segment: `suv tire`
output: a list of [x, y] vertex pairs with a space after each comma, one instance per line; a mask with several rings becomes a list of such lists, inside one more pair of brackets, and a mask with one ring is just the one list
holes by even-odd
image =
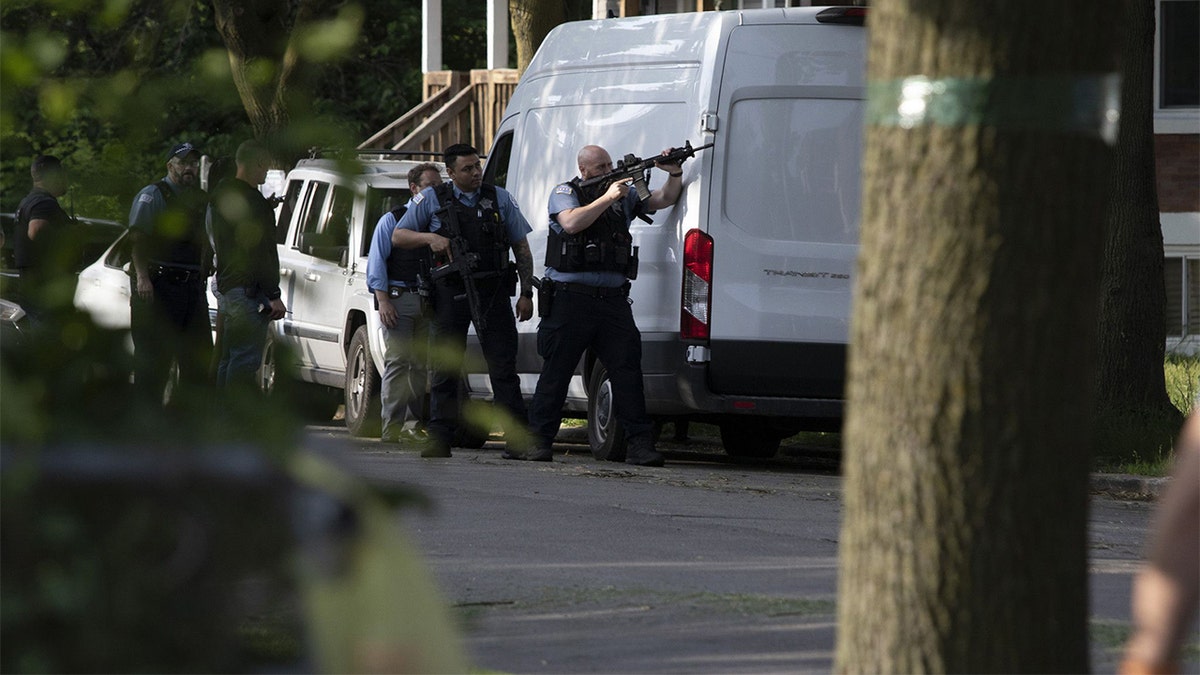
[[347, 353], [344, 390], [345, 394], [345, 423], [351, 435], [358, 437], [379, 437], [382, 428], [380, 394], [381, 380], [370, 353], [367, 327], [363, 325], [356, 328]]
[[588, 395], [588, 411], [587, 424], [589, 445], [595, 459], [619, 462], [624, 461], [626, 453], [626, 442], [624, 429], [616, 417], [613, 403], [612, 386], [606, 370], [602, 363], [597, 361], [589, 378]]

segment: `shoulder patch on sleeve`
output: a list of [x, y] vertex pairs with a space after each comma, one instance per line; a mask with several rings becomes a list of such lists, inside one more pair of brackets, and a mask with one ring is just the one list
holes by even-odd
[[138, 198], [138, 202], [146, 204], [152, 203], [154, 201], [153, 196], [149, 193], [142, 193]]
[[564, 194], [569, 195], [573, 192], [570, 186], [565, 184], [563, 184], [556, 187], [553, 194]]
[[421, 203], [425, 199], [423, 192], [415, 195], [411, 198], [413, 204], [416, 205]]

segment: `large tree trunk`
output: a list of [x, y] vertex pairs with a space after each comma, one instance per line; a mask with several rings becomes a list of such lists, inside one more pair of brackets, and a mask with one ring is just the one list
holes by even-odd
[[561, 0], [509, 0], [509, 13], [517, 49], [518, 73], [523, 74], [544, 38], [554, 28], [566, 20]]
[[312, 16], [315, 2], [308, 0], [249, 0], [212, 0], [216, 26], [228, 50], [233, 79], [257, 137], [270, 139], [289, 122], [288, 91], [297, 73], [301, 58], [293, 39], [296, 27], [302, 25]]
[[[844, 672], [1082, 672], [1088, 669], [1086, 550], [1087, 485], [1093, 404], [1096, 299], [1111, 148], [1098, 138], [1096, 122], [1074, 130], [1063, 113], [1099, 109], [1067, 94], [1115, 71], [1116, 2], [1062, 3], [936, 0], [877, 2], [869, 18], [871, 102], [865, 140], [862, 241], [853, 317], [845, 431], [845, 511], [841, 547], [837, 670]], [[933, 94], [926, 109], [885, 96], [899, 80], [919, 74], [947, 85], [946, 94]], [[973, 97], [962, 90], [983, 84]]]
[[1107, 231], [1100, 299], [1097, 419], [1097, 449], [1102, 457], [1153, 457], [1157, 450], [1170, 448], [1171, 440], [1182, 424], [1182, 415], [1169, 400], [1164, 382], [1165, 318], [1164, 251], [1157, 199], [1153, 137], [1153, 74], [1155, 19], [1155, 0], [1130, 0], [1126, 5], [1122, 51], [1123, 71], [1121, 128], [1116, 150], [1106, 225]]

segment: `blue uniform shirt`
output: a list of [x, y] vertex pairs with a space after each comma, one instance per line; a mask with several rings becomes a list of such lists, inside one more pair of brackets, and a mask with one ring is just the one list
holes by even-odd
[[[128, 221], [128, 229], [137, 230], [144, 234], [151, 235], [155, 232], [156, 220], [167, 208], [167, 203], [157, 182], [144, 187], [133, 200]], [[176, 184], [168, 176], [163, 179], [177, 196], [181, 193], [182, 188]], [[211, 245], [212, 239], [212, 233], [209, 217], [206, 212], [205, 221], [206, 234]], [[196, 265], [173, 263], [171, 265], [193, 269], [200, 269]], [[151, 260], [150, 263], [160, 263], [163, 261]]]
[[[623, 273], [612, 271], [561, 272], [551, 267], [546, 267], [545, 277], [558, 282], [583, 284], [591, 286], [617, 288], [627, 282]], [[569, 185], [564, 183], [556, 187], [550, 195], [548, 207], [550, 221], [548, 225], [560, 234], [564, 234], [563, 228], [557, 221], [557, 214], [581, 205], [575, 192]], [[626, 194], [623, 206], [627, 225], [633, 220], [640, 204], [640, 200], [636, 191], [632, 189]]]
[[[436, 195], [434, 187], [428, 187], [409, 201], [407, 211], [396, 227], [416, 231], [437, 232], [441, 225], [436, 213], [441, 207]], [[521, 213], [517, 204], [510, 194], [502, 188], [496, 187], [498, 209], [508, 232], [509, 242], [516, 243], [525, 240], [532, 229]], [[453, 194], [460, 203], [470, 208], [475, 208], [481, 192], [466, 193], [460, 190], [457, 185], [452, 185]]]
[[[128, 227], [147, 233], [153, 233], [155, 228], [155, 220], [166, 208], [166, 201], [159, 189], [158, 184], [154, 183], [143, 188], [134, 199], [128, 218]], [[176, 194], [180, 194], [180, 187], [173, 183], [168, 176], [163, 179], [171, 187]]]
[[[391, 237], [393, 231], [397, 225], [393, 212], [389, 211], [383, 215], [377, 223], [371, 242], [368, 259], [367, 270], [367, 282], [370, 290], [386, 291], [391, 286], [405, 286], [402, 282], [389, 280], [387, 262], [393, 248]], [[413, 203], [410, 199], [409, 206]]]

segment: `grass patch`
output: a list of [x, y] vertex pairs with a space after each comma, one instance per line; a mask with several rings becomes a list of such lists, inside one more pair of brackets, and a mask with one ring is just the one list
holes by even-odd
[[1142, 458], [1136, 452], [1131, 459], [1101, 461], [1097, 461], [1097, 470], [1104, 473], [1114, 473], [1156, 477], [1169, 475], [1174, 463], [1174, 453], [1164, 452], [1160, 449], [1153, 458]]
[[[1132, 633], [1132, 626], [1129, 622], [1109, 620], [1094, 620], [1089, 621], [1089, 636], [1093, 645], [1098, 646], [1109, 652], [1118, 653], [1122, 652]], [[1185, 662], [1194, 661], [1200, 654], [1200, 641], [1195, 640], [1195, 632], [1191, 638], [1184, 643], [1180, 651], [1180, 660]]]
[[540, 597], [511, 602], [478, 603], [456, 606], [457, 612], [473, 621], [478, 619], [482, 613], [490, 611], [553, 611], [573, 608], [622, 607], [643, 607], [647, 609], [662, 607], [688, 608], [707, 614], [715, 613], [745, 616], [823, 616], [835, 614], [837, 604], [832, 600], [752, 594], [662, 591], [638, 587], [628, 588], [605, 586], [596, 588], [545, 588]]
[[243, 652], [254, 662], [264, 664], [283, 664], [299, 662], [305, 655], [300, 634], [302, 630], [296, 617], [279, 615], [262, 615], [247, 617], [237, 628]]
[[[1149, 419], [1138, 410], [1125, 415], [1113, 414], [1097, 422], [1097, 438], [1095, 467], [1096, 471], [1158, 477], [1169, 475], [1174, 463], [1172, 443], [1179, 430], [1178, 420], [1172, 419]], [[1191, 413], [1200, 395], [1200, 357], [1171, 354], [1164, 360], [1164, 377], [1167, 393], [1172, 404], [1185, 416]]]
[[1185, 415], [1190, 414], [1200, 395], [1200, 356], [1189, 356], [1174, 354], [1169, 354], [1166, 358], [1164, 365], [1164, 372], [1167, 392], [1172, 403]]
[[1101, 647], [1107, 651], [1119, 650], [1123, 648], [1132, 633], [1131, 625], [1127, 622], [1107, 620], [1090, 620], [1089, 625], [1089, 636], [1092, 644]]

